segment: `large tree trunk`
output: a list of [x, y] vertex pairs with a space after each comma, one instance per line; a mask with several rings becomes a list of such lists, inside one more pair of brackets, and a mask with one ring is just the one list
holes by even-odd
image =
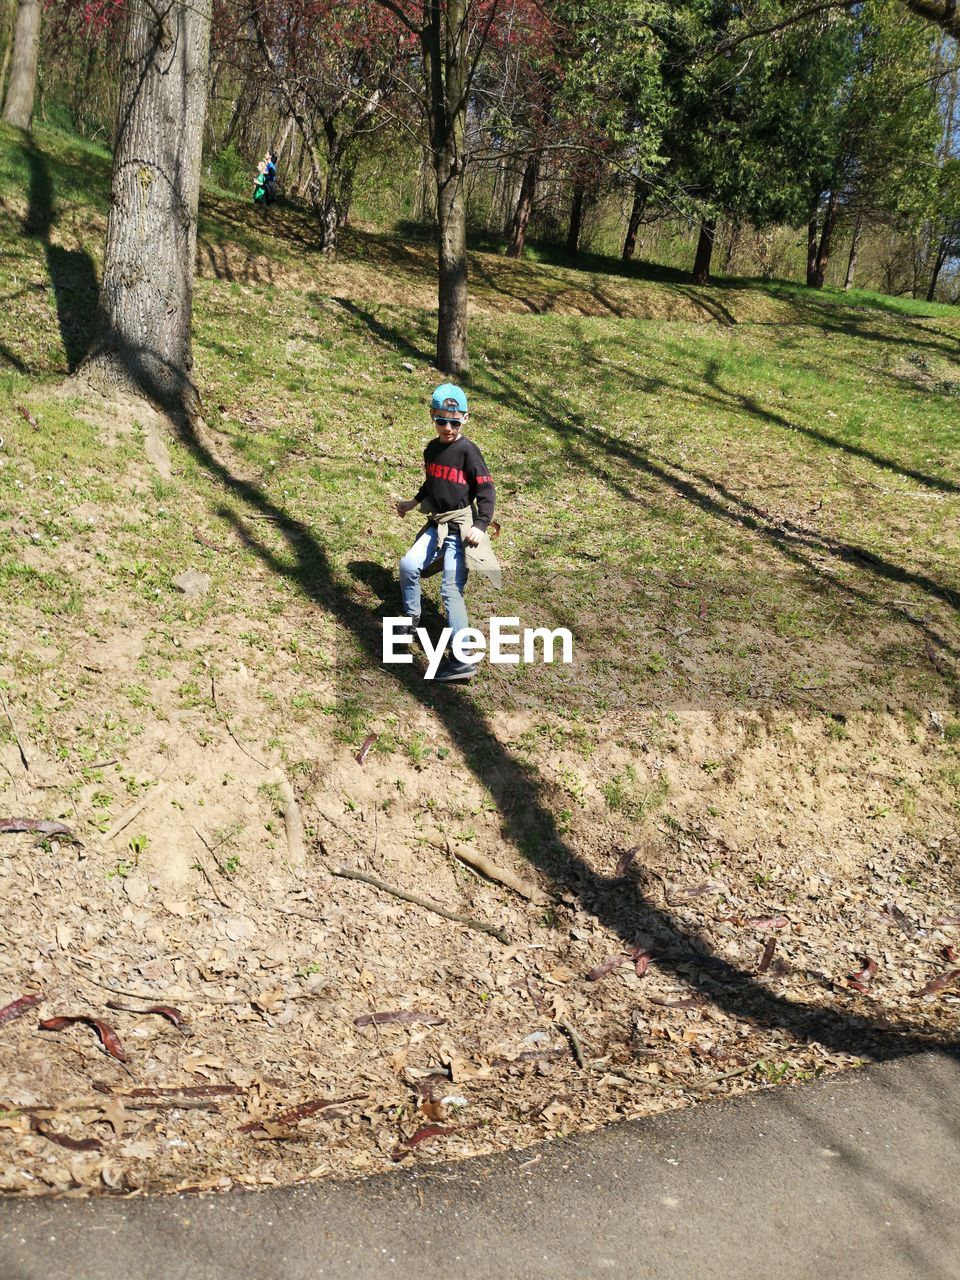
[[698, 243], [692, 277], [694, 283], [700, 285], [708, 285], [710, 278], [710, 267], [716, 231], [716, 222], [712, 220], [705, 220], [701, 222]]
[[832, 238], [835, 226], [838, 200], [836, 191], [831, 191], [824, 214], [823, 223], [814, 266], [813, 281], [813, 287], [820, 289], [824, 286], [826, 273], [831, 251]]
[[935, 297], [935, 293], [940, 273], [947, 257], [948, 241], [948, 236], [943, 236], [940, 242], [929, 287], [926, 294], [926, 301], [933, 302]]
[[862, 219], [858, 216], [855, 220], [852, 230], [850, 250], [844, 284], [844, 290], [849, 291], [852, 286], [858, 257], [862, 231]]
[[430, 3], [428, 10], [429, 19], [420, 36], [429, 109], [430, 138], [437, 193], [438, 253], [438, 322], [436, 352], [436, 367], [452, 377], [470, 372], [467, 339], [468, 269], [466, 244], [465, 155], [468, 75], [467, 56], [467, 0], [446, 0], [446, 4]]
[[41, 16], [41, 0], [19, 0], [14, 37], [9, 83], [2, 117], [5, 123], [14, 127], [27, 130], [31, 127], [36, 86]]
[[635, 183], [633, 201], [622, 251], [622, 260], [629, 261], [633, 259], [635, 253], [639, 229], [645, 209], [649, 189], [646, 183], [638, 176]]
[[567, 253], [571, 256], [576, 256], [579, 250], [586, 209], [586, 184], [581, 180], [577, 180], [574, 184], [566, 246]]
[[195, 412], [200, 404], [192, 376], [191, 320], [201, 160], [212, 0], [128, 0], [128, 25], [123, 59], [110, 211], [94, 348], [84, 365], [84, 373], [98, 385], [129, 389], [175, 411]]
[[506, 256], [519, 260], [523, 254], [527, 229], [532, 210], [537, 184], [540, 157], [538, 153], [534, 153], [528, 159], [524, 171], [519, 195], [510, 226], [510, 235]]
[[438, 193], [437, 206], [439, 282], [438, 295], [437, 368], [453, 376], [468, 372], [467, 325], [468, 279], [466, 247], [466, 210], [463, 186], [463, 172], [458, 163], [443, 152], [436, 167]]
[[328, 157], [326, 176], [321, 197], [315, 206], [320, 221], [320, 248], [323, 253], [334, 253], [337, 247], [339, 230], [346, 225], [352, 199], [356, 165], [355, 155], [345, 151], [338, 145], [331, 148]]

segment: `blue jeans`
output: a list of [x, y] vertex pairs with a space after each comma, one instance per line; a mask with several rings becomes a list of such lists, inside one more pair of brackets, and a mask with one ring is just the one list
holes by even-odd
[[[454, 633], [451, 642], [459, 632], [469, 626], [463, 592], [468, 576], [465, 552], [459, 529], [449, 527], [443, 546], [443, 565], [440, 593], [448, 625]], [[438, 533], [436, 526], [430, 525], [401, 559], [399, 566], [401, 592], [404, 614], [414, 619], [419, 618], [421, 611], [421, 586], [420, 579], [422, 571], [433, 562], [437, 555]]]

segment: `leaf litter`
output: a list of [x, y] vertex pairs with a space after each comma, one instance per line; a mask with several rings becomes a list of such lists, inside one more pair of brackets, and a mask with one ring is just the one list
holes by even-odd
[[[12, 833], [0, 852], [0, 928], [7, 940], [0, 979], [0, 1189], [19, 1194], [98, 1194], [283, 1185], [313, 1176], [373, 1174], [408, 1160], [433, 1161], [514, 1148], [599, 1124], [690, 1106], [718, 1092], [734, 1094], [807, 1079], [884, 1055], [884, 1027], [909, 1029], [917, 1044], [955, 1039], [960, 987], [955, 961], [960, 912], [945, 841], [931, 858], [912, 837], [878, 840], [867, 856], [838, 865], [767, 843], [734, 854], [704, 823], [655, 829], [643, 846], [582, 838], [583, 861], [624, 905], [604, 921], [574, 893], [562, 887], [543, 907], [478, 877], [459, 877], [441, 846], [409, 840], [410, 854], [391, 852], [388, 878], [411, 896], [496, 925], [511, 944], [376, 890], [335, 874], [346, 856], [368, 866], [370, 825], [350, 814], [324, 835], [305, 869], [251, 859], [229, 876], [213, 859], [209, 869], [227, 909], [203, 878], [168, 892], [145, 877], [144, 892], [129, 896], [85, 829], [86, 857], [66, 843], [32, 851], [33, 832]], [[823, 1013], [860, 1027], [846, 1044], [810, 1033], [810, 1017]], [[751, 1017], [751, 982], [798, 1015], [777, 1020]], [[39, 927], [15, 889], [27, 873], [45, 913]], [[64, 1035], [69, 1018], [91, 1027], [102, 1042]], [[51, 1031], [22, 1015], [40, 1006]], [[260, 906], [297, 904], [298, 914], [279, 914]], [[511, 860], [502, 844], [489, 848], [499, 866]], [[371, 752], [364, 776], [381, 766]]]

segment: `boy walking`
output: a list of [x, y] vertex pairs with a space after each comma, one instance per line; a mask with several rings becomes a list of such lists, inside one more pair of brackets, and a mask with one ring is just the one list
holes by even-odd
[[432, 563], [442, 557], [441, 597], [451, 635], [451, 654], [437, 671], [435, 679], [442, 682], [468, 681], [476, 671], [476, 664], [459, 660], [453, 647], [459, 634], [469, 627], [463, 592], [471, 566], [498, 578], [499, 570], [486, 533], [495, 508], [495, 488], [486, 464], [477, 446], [462, 433], [468, 417], [468, 401], [462, 389], [446, 382], [437, 387], [431, 398], [431, 416], [437, 437], [424, 450], [425, 479], [414, 498], [396, 502], [396, 512], [403, 518], [418, 505], [429, 519], [398, 566], [404, 614], [411, 619], [410, 632], [417, 630], [421, 608], [421, 577]]

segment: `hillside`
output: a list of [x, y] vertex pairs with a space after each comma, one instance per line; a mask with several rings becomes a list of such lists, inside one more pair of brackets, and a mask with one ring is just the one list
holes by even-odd
[[[430, 245], [355, 227], [334, 262], [313, 252], [309, 216], [289, 209], [264, 226], [249, 206], [208, 191], [202, 209], [194, 348], [206, 428], [184, 439], [143, 405], [98, 403], [65, 379], [88, 342], [109, 185], [109, 158], [62, 135], [38, 132], [33, 144], [0, 132], [0, 436], [0, 690], [0, 815], [62, 821], [74, 836], [0, 833], [0, 1004], [39, 991], [44, 1003], [0, 1029], [0, 1187], [19, 1192], [255, 1185], [459, 1156], [787, 1081], [955, 1037], [958, 998], [948, 982], [925, 994], [960, 948], [958, 671], [960, 317], [949, 307], [750, 280], [697, 289], [662, 271], [471, 256], [471, 428], [497, 478], [503, 592], [471, 585], [471, 609], [573, 630], [574, 665], [490, 667], [469, 687], [443, 689], [380, 661], [380, 617], [397, 611], [395, 562], [417, 527], [390, 514], [393, 500], [416, 490], [432, 385], [433, 271]], [[334, 872], [344, 865], [503, 931], [508, 943]], [[127, 1044], [126, 1064], [106, 1056], [89, 1026], [39, 1031], [35, 1014], [106, 1017]], [[480, 875], [456, 855], [482, 856], [533, 885], [530, 900]], [[290, 862], [290, 786], [306, 827], [306, 863]], [[201, 595], [185, 595], [173, 581], [191, 568], [208, 578]], [[173, 1004], [191, 1031], [134, 1011]], [[289, 1114], [316, 1099], [347, 1099], [334, 1108]], [[407, 1151], [405, 1139], [432, 1123], [444, 1126]]]

